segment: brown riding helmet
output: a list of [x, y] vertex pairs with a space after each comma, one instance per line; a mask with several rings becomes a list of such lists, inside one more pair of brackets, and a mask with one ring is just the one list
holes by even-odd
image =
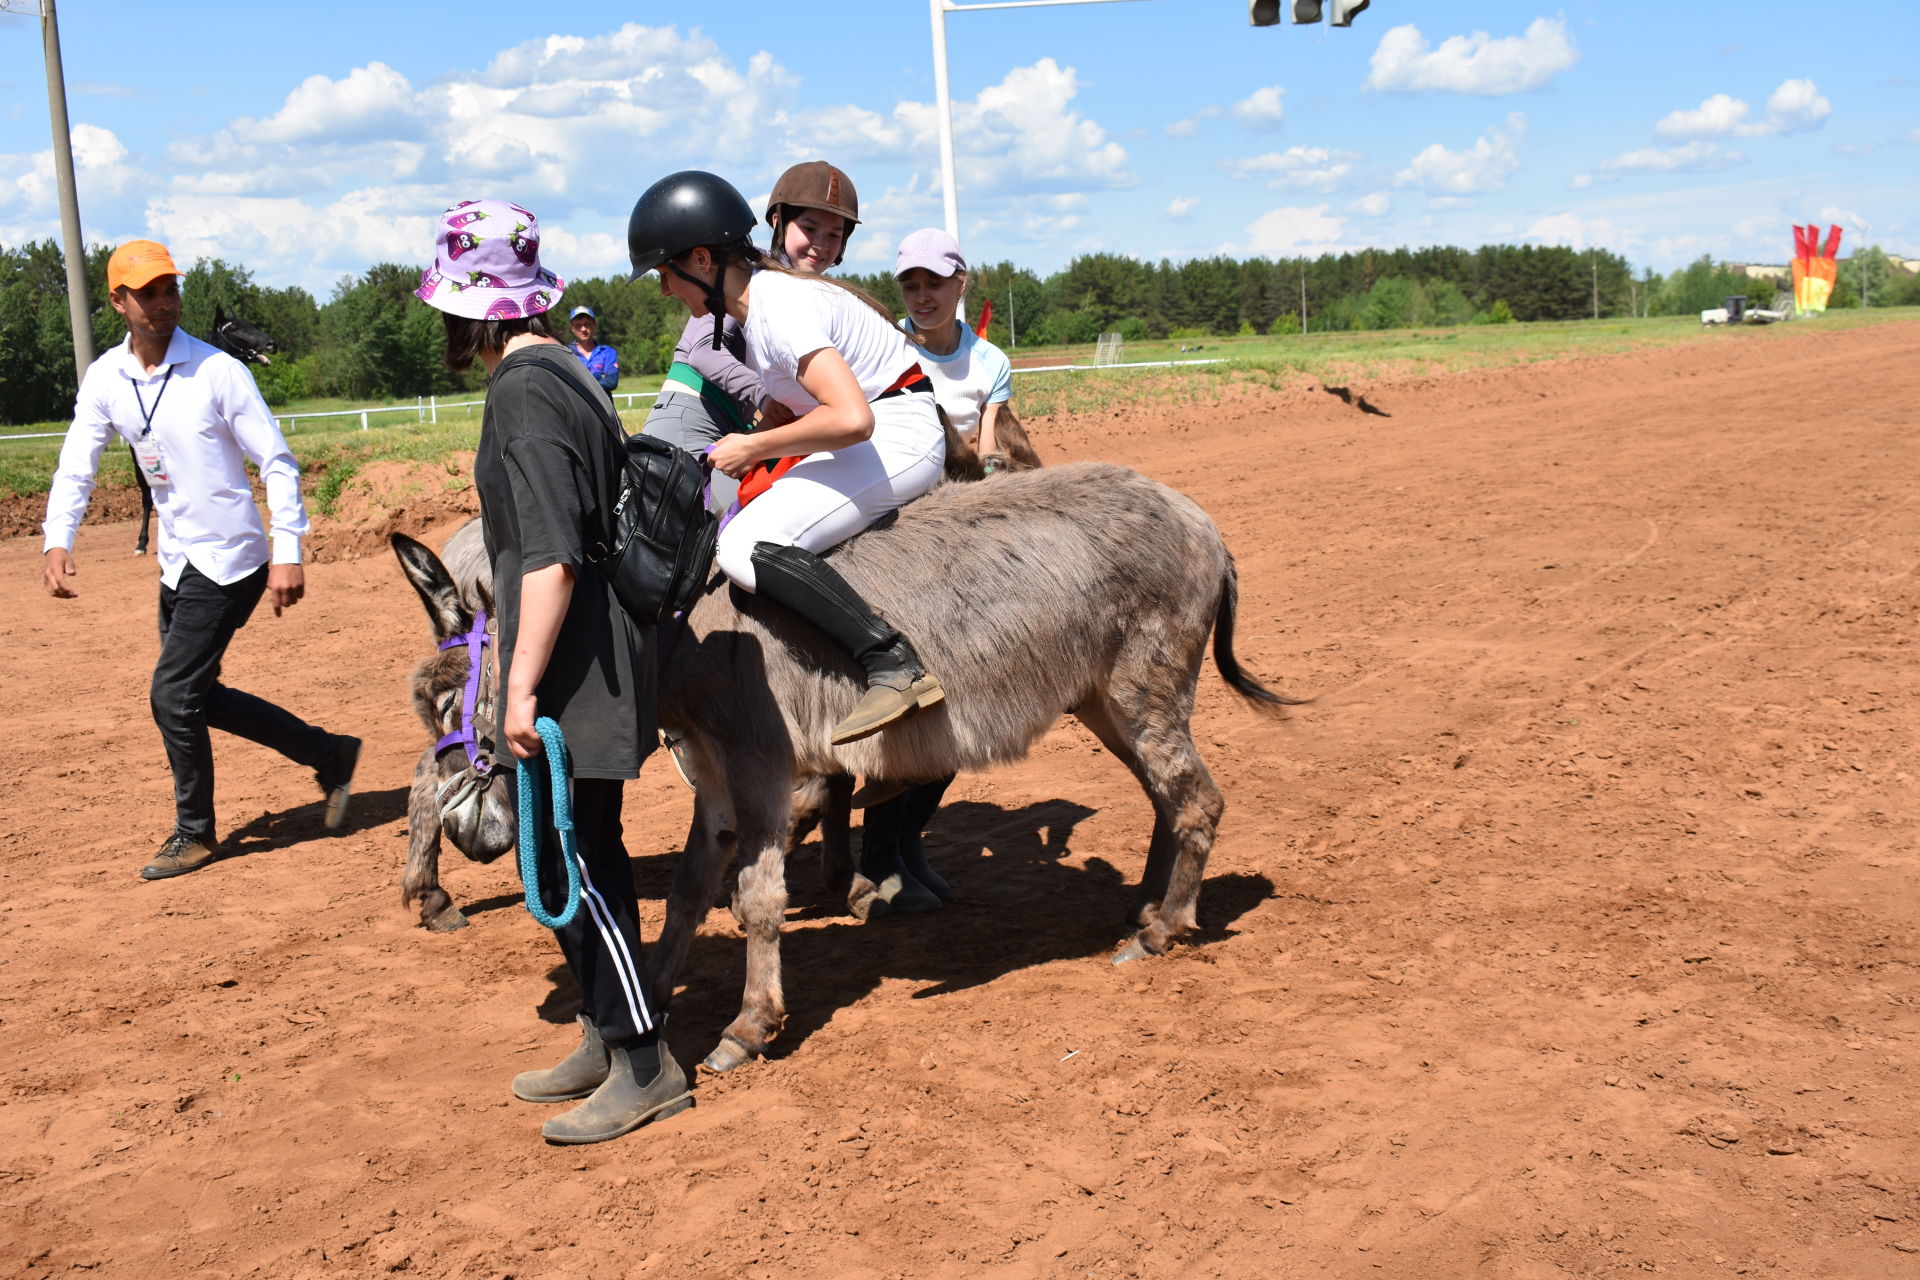
[[[858, 197], [852, 180], [840, 169], [824, 161], [811, 161], [794, 165], [785, 171], [776, 182], [769, 197], [765, 218], [773, 232], [772, 247], [778, 253], [781, 249], [789, 209], [816, 209], [842, 216], [848, 223], [846, 240], [850, 240], [853, 229], [859, 224]], [[845, 243], [843, 239], [842, 254], [835, 261], [836, 267], [843, 260]]]

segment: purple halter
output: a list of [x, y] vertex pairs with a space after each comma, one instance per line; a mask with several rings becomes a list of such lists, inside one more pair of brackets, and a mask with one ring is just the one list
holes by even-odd
[[480, 609], [476, 614], [471, 630], [449, 638], [439, 644], [438, 651], [446, 651], [463, 646], [468, 650], [469, 672], [464, 689], [460, 728], [441, 737], [435, 743], [436, 756], [455, 746], [464, 747], [471, 770], [482, 779], [489, 776], [497, 767], [481, 749], [475, 727], [475, 716], [481, 684], [484, 648], [493, 641], [486, 631], [487, 613]]

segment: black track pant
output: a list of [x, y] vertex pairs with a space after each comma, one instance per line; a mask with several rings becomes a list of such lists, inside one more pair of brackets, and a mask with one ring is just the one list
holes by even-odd
[[[567, 963], [582, 993], [582, 1010], [607, 1042], [628, 1042], [657, 1030], [658, 1020], [639, 935], [637, 896], [622, 836], [622, 781], [578, 778], [572, 784], [574, 835], [582, 882], [582, 902], [572, 923], [554, 932]], [[548, 814], [542, 815], [544, 834], [538, 863], [546, 910], [557, 913], [566, 883], [561, 842]], [[545, 769], [545, 758], [533, 762]]]
[[340, 746], [335, 736], [254, 695], [229, 688], [219, 682], [221, 662], [234, 633], [246, 623], [264, 591], [269, 569], [264, 565], [246, 577], [226, 585], [217, 584], [189, 564], [175, 588], [161, 586], [159, 612], [161, 652], [152, 677], [150, 701], [174, 778], [177, 831], [211, 842], [215, 839], [214, 776], [210, 729], [218, 729], [266, 746], [300, 765], [315, 768], [333, 756]]

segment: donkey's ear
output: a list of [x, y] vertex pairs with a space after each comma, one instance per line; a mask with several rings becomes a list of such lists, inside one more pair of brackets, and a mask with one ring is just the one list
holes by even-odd
[[223, 306], [217, 304], [215, 309], [214, 320], [214, 327], [217, 328], [226, 323], [228, 318]]
[[491, 580], [483, 579], [473, 583], [473, 590], [479, 601], [480, 607], [490, 615], [497, 614]]
[[461, 601], [454, 583], [437, 555], [423, 544], [405, 534], [395, 533], [390, 536], [390, 543], [404, 572], [425, 606], [437, 642], [464, 633], [472, 625], [472, 614]]

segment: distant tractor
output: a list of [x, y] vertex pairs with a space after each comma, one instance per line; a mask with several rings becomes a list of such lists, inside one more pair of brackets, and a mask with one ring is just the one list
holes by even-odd
[[1751, 305], [1747, 295], [1726, 296], [1723, 307], [1703, 310], [1699, 315], [1703, 326], [1722, 324], [1763, 324], [1793, 319], [1794, 311], [1791, 296], [1777, 291], [1772, 308], [1763, 308]]

